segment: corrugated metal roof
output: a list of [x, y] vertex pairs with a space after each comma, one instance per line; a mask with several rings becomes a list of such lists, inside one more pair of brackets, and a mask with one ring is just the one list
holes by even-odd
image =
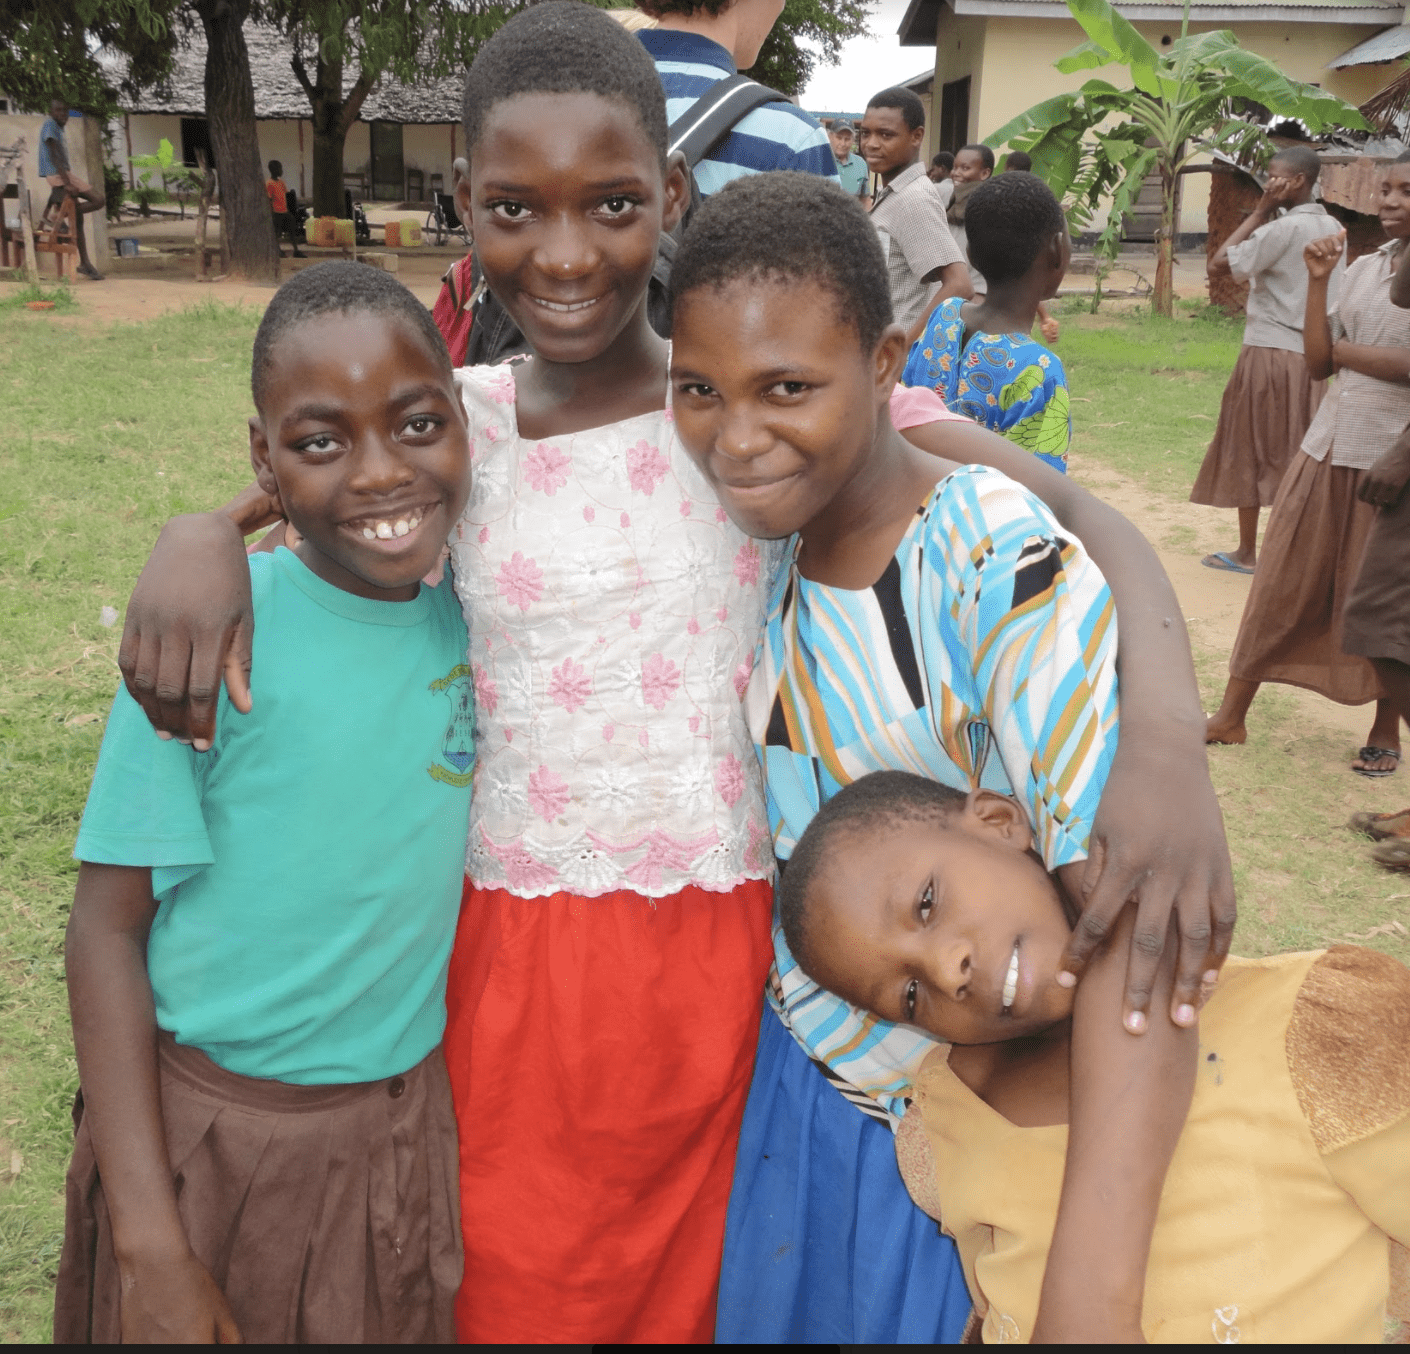
[[1410, 52], [1410, 24], [1400, 23], [1351, 48], [1328, 64], [1328, 69], [1341, 69], [1363, 65], [1390, 62]]
[[[256, 118], [261, 119], [310, 119], [311, 105], [290, 66], [291, 41], [275, 28], [250, 21], [243, 25], [253, 80]], [[360, 120], [439, 124], [460, 122], [463, 76], [458, 75], [411, 87], [385, 75], [366, 99], [360, 111]], [[120, 98], [120, 107], [128, 113], [162, 113], [201, 117], [205, 113], [204, 80], [206, 45], [203, 32], [195, 28], [177, 54], [172, 73], [164, 83], [134, 99]], [[103, 52], [99, 60], [117, 74], [124, 68], [122, 58]], [[344, 72], [344, 93], [354, 86], [358, 73], [355, 64]], [[315, 61], [311, 44], [304, 58], [311, 78]]]

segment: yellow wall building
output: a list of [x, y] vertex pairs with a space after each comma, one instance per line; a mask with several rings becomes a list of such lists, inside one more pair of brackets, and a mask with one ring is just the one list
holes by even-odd
[[[1124, 68], [1115, 66], [1063, 75], [1055, 67], [1056, 60], [1086, 39], [1062, 0], [913, 0], [899, 30], [902, 46], [936, 46], [935, 69], [929, 96], [928, 154], [984, 139], [1022, 111], [1048, 98], [1078, 89], [1087, 79], [1100, 78], [1124, 88], [1130, 82]], [[1190, 32], [1230, 29], [1245, 48], [1271, 59], [1287, 76], [1328, 89], [1355, 106], [1365, 101], [1402, 68], [1398, 61], [1331, 70], [1329, 64], [1379, 31], [1401, 24], [1410, 14], [1400, 0], [1328, 0], [1233, 4], [1192, 3]], [[1180, 37], [1181, 5], [1122, 4], [1117, 7], [1158, 51]], [[1203, 232], [1208, 202], [1209, 175], [1186, 175], [1182, 192], [1180, 231]]]

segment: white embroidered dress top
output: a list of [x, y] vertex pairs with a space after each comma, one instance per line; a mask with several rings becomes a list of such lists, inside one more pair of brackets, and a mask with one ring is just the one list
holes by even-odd
[[693, 884], [717, 892], [772, 874], [773, 861], [760, 773], [741, 707], [782, 547], [751, 540], [731, 523], [679, 443], [668, 408], [601, 428], [539, 440], [519, 438], [512, 367], [461, 368], [456, 374], [470, 422], [473, 489], [451, 543], [455, 585], [466, 616], [476, 697], [476, 763], [466, 870], [473, 884], [530, 897], [565, 891], [590, 897], [621, 889], [661, 898]]

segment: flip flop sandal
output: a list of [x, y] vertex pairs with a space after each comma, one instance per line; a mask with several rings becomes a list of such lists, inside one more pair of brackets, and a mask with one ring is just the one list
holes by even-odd
[[[1401, 761], [1401, 755], [1398, 751], [1366, 745], [1359, 750], [1357, 759], [1363, 761], [1373, 761], [1391, 757], [1397, 765]], [[1371, 769], [1354, 766], [1350, 768], [1356, 773], [1368, 778], [1385, 778], [1395, 773], [1396, 765], [1386, 769]]]
[[1403, 870], [1410, 870], [1410, 840], [1398, 838], [1381, 842], [1371, 849], [1371, 857], [1379, 864], [1388, 868]]
[[1227, 552], [1217, 552], [1202, 558], [1201, 563], [1206, 567], [1220, 571], [1232, 572], [1247, 575], [1253, 575], [1256, 570], [1252, 567], [1242, 565]]
[[1348, 821], [1347, 827], [1376, 841], [1400, 838], [1410, 838], [1410, 808], [1393, 813], [1375, 813], [1367, 811], [1356, 812]]

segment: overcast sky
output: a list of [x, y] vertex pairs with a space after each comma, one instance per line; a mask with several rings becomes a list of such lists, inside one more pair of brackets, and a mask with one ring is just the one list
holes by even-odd
[[862, 111], [868, 98], [879, 90], [934, 68], [934, 47], [901, 47], [896, 32], [908, 6], [908, 0], [880, 0], [874, 7], [870, 23], [871, 36], [844, 43], [840, 65], [818, 65], [800, 100], [803, 108], [830, 111]]

